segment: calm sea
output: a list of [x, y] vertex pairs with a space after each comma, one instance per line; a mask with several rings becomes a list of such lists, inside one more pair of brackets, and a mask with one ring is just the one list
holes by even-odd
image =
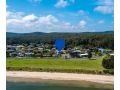
[[85, 87], [87, 88], [83, 87], [79, 87], [71, 86], [72, 85], [68, 86], [56, 85], [47, 84], [43, 83], [29, 83], [15, 82], [7, 82], [7, 90], [109, 90], [107, 89], [101, 89], [95, 88], [91, 88]]

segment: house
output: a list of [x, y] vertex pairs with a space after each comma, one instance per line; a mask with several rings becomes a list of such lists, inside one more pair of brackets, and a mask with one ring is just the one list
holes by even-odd
[[114, 51], [110, 50], [106, 50], [105, 53], [112, 53]]
[[20, 53], [19, 51], [18, 56], [20, 57], [24, 57], [26, 55], [24, 53]]
[[16, 52], [11, 52], [13, 53], [9, 53], [10, 57], [14, 57], [18, 56], [18, 53]]
[[77, 57], [75, 58], [80, 58], [80, 52], [82, 51], [78, 50], [76, 50], [72, 52], [71, 51], [70, 56], [73, 58]]
[[16, 46], [8, 45], [6, 47], [7, 50], [6, 51], [10, 53], [13, 52], [17, 51], [16, 50]]
[[70, 59], [71, 58], [70, 54], [62, 54], [62, 56], [61, 54], [62, 58], [66, 59]]
[[114, 53], [111, 53], [110, 56], [114, 56]]
[[72, 52], [71, 51], [70, 56], [73, 58], [79, 58], [88, 57], [88, 53], [85, 49], [84, 51], [78, 50], [76, 50]]
[[99, 48], [97, 49], [103, 53], [112, 53], [112, 50], [108, 49]]
[[35, 54], [31, 52], [27, 52], [26, 54], [25, 52], [25, 56], [33, 56]]
[[88, 57], [88, 53], [83, 53], [85, 54], [80, 54], [80, 57]]
[[105, 49], [101, 48], [98, 48], [98, 51], [102, 51], [100, 52], [104, 53]]

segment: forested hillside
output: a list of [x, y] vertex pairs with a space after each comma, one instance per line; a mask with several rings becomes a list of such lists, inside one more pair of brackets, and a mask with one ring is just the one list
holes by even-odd
[[99, 47], [111, 49], [113, 50], [114, 48], [114, 32], [110, 31], [106, 31], [108, 32], [92, 32], [76, 33], [56, 33], [58, 32], [50, 33], [35, 32], [33, 33], [12, 33], [8, 32], [6, 33], [7, 37], [6, 40], [7, 38], [7, 44], [25, 44], [34, 43], [38, 44], [42, 43], [45, 44], [54, 45], [54, 43], [55, 39], [60, 38], [66, 39], [65, 40], [67, 49], [69, 47], [81, 46], [88, 47], [86, 46]]

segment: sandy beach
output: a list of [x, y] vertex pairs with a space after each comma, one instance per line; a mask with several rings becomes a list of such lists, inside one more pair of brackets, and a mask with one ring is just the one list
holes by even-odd
[[113, 86], [114, 82], [114, 76], [100, 75], [85, 74], [81, 74], [69, 73], [57, 73], [53, 72], [55, 73], [51, 72], [35, 72], [21, 71], [7, 71], [6, 75], [8, 76], [6, 77], [17, 78], [25, 78], [29, 79], [27, 78], [31, 79], [35, 79], [40, 80], [38, 79], [49, 80], [67, 80], [82, 81], [86, 81], [99, 83], [106, 84], [112, 84]]

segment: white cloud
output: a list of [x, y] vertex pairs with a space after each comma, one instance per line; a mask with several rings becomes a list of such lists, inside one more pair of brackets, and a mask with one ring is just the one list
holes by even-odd
[[63, 7], [61, 8], [68, 6], [68, 2], [64, 0], [59, 0], [55, 5], [55, 7], [59, 8]]
[[98, 0], [97, 3], [97, 7], [93, 8], [95, 9], [93, 10], [101, 13], [104, 14], [112, 14], [114, 10], [114, 0]]
[[18, 12], [11, 12], [7, 11], [8, 15], [7, 13], [7, 31], [12, 32], [21, 32], [19, 33], [24, 32], [37, 32], [35, 31], [44, 32], [69, 32], [71, 30], [72, 32], [72, 25], [68, 22], [64, 22], [60, 21], [54, 16], [50, 14], [45, 16], [37, 16], [33, 14], [27, 15], [23, 15], [22, 13]]
[[18, 18], [16, 19], [21, 18], [25, 15], [24, 14], [23, 12], [15, 12], [7, 11], [6, 13], [6, 17], [9, 18], [15, 18], [13, 19]]
[[105, 21], [104, 20], [100, 20], [99, 19], [98, 24], [103, 24]]
[[69, 22], [64, 21], [60, 21], [59, 19], [54, 16], [50, 14], [49, 14], [45, 16], [37, 16], [33, 14], [31, 14], [27, 15], [21, 12], [13, 12], [7, 11], [8, 15], [7, 13], [7, 31], [10, 32], [15, 32], [20, 33], [25, 32], [23, 33], [30, 32], [38, 32], [36, 31], [41, 32], [77, 32], [84, 31], [83, 28], [84, 30], [87, 23], [85, 20], [82, 20], [76, 24], [72, 24]]
[[94, 10], [104, 14], [109, 14], [113, 13], [113, 9], [114, 11], [113, 7], [109, 6], [97, 6]]
[[87, 23], [85, 20], [81, 20], [79, 23], [79, 27], [81, 28], [85, 28], [85, 27]]
[[87, 13], [83, 10], [79, 10], [78, 13], [78, 14], [83, 15]]
[[74, 4], [75, 2], [75, 0], [58, 0], [58, 1], [54, 6], [58, 8], [63, 8], [71, 4]]
[[97, 3], [99, 5], [109, 5], [113, 6], [114, 4], [114, 0], [98, 0]]
[[48, 16], [43, 16], [39, 18], [39, 22], [41, 23], [50, 25], [51, 24], [59, 22], [58, 21], [58, 19], [52, 15], [46, 15]]
[[38, 17], [33, 14], [29, 15], [28, 15], [22, 18], [24, 22], [25, 21], [33, 21], [37, 20]]
[[18, 25], [18, 24], [22, 24], [23, 22], [21, 20], [17, 19], [8, 19], [7, 22], [7, 24]]

